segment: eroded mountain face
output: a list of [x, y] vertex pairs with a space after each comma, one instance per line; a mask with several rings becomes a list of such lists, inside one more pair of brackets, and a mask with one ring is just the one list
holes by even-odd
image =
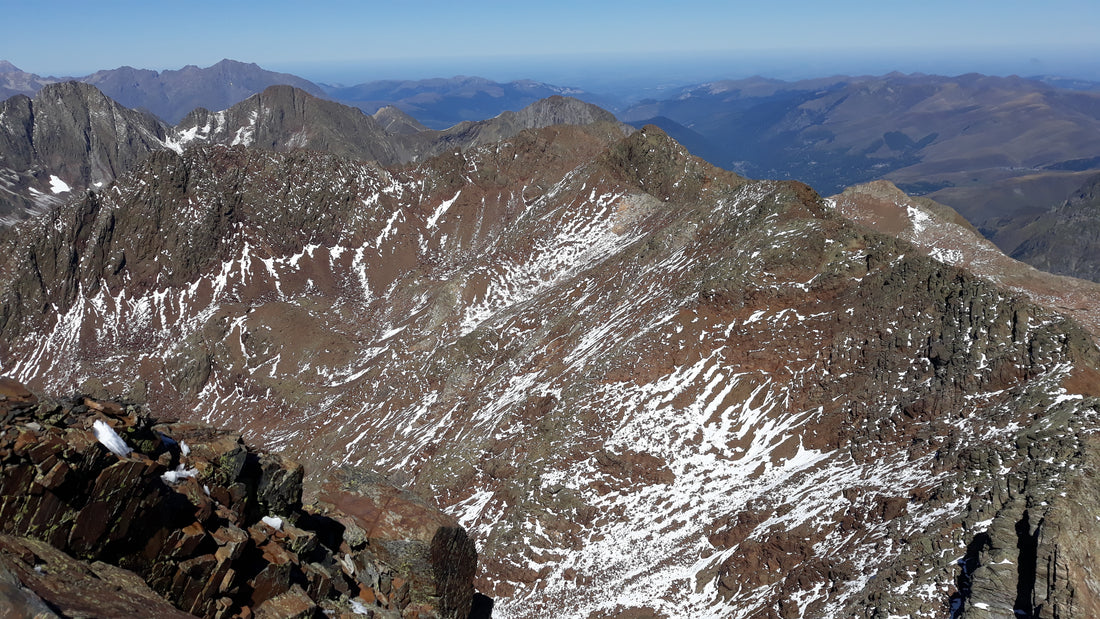
[[237, 429], [270, 448], [287, 450], [319, 472], [344, 463], [380, 473], [440, 502], [476, 538], [482, 567], [478, 588], [495, 598], [498, 617], [757, 616], [1003, 616], [1015, 611], [1087, 617], [1097, 598], [1084, 560], [1099, 537], [1092, 498], [1099, 357], [1092, 339], [1077, 324], [963, 270], [927, 257], [907, 242], [851, 224], [803, 184], [747, 180], [704, 164], [652, 126], [625, 138], [615, 123], [554, 127], [402, 168], [386, 168], [308, 152], [281, 154], [214, 145], [158, 155], [117, 185], [8, 232], [3, 241], [0, 371], [38, 388], [67, 390], [94, 376], [116, 391], [147, 392], [152, 406]]
[[93, 86], [75, 82], [48, 84], [33, 99], [20, 95], [0, 102], [0, 226], [27, 212], [40, 212], [72, 197], [72, 189], [77, 189], [77, 196], [84, 188], [101, 187], [135, 165], [151, 152], [162, 148], [167, 127], [150, 115], [125, 108], [104, 95]]

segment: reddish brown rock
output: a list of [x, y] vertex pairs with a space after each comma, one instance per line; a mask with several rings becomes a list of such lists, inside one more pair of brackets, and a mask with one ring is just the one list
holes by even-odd
[[[26, 594], [30, 591], [36, 599], [47, 600], [51, 607], [65, 616], [128, 618], [153, 617], [168, 619], [184, 619], [192, 616], [173, 607], [155, 592], [136, 574], [101, 562], [87, 563], [79, 561], [41, 541], [0, 534], [0, 593], [0, 613], [5, 617], [45, 617], [57, 615], [45, 614]], [[12, 591], [21, 593], [22, 601], [8, 597]], [[10, 575], [6, 585], [3, 573]]]
[[[344, 471], [339, 481], [324, 485], [317, 504], [346, 528], [344, 540], [350, 548], [366, 547], [353, 556], [357, 579], [388, 607], [402, 610], [410, 604], [424, 605], [421, 617], [437, 616], [446, 619], [465, 619], [469, 614], [474, 593], [472, 580], [476, 570], [477, 554], [473, 543], [453, 518], [430, 506], [414, 495], [384, 483], [372, 476]], [[382, 561], [382, 570], [372, 562], [372, 555]]]
[[308, 619], [315, 616], [318, 611], [316, 603], [299, 587], [296, 585], [288, 591], [267, 600], [256, 609], [255, 614], [256, 619]]
[[[27, 546], [54, 548], [69, 568], [122, 579], [121, 570], [96, 562], [92, 568], [63, 552], [91, 561], [108, 560], [133, 571], [120, 592], [138, 584], [145, 588], [134, 599], [147, 595], [199, 617], [312, 617], [323, 600], [329, 608], [340, 612], [348, 596], [360, 591], [378, 592], [376, 600], [390, 611], [424, 617], [459, 617], [463, 591], [472, 586], [473, 546], [451, 519], [399, 490], [379, 484], [338, 500], [354, 514], [315, 515], [301, 510], [302, 466], [284, 457], [251, 451], [237, 435], [194, 424], [157, 424], [137, 407], [79, 396], [37, 409], [15, 408], [9, 423], [0, 427], [0, 447], [7, 451], [0, 465], [0, 532], [40, 539], [8, 544], [22, 563], [6, 568], [17, 576], [0, 580], [9, 605], [7, 616], [38, 608], [36, 599], [82, 609], [68, 589], [51, 580], [38, 587], [17, 569], [34, 571], [38, 551]], [[89, 430], [95, 419], [105, 420], [134, 451], [125, 457], [109, 452]], [[145, 617], [144, 613], [119, 605], [111, 617]], [[356, 550], [353, 557], [340, 554], [348, 530]], [[277, 529], [260, 518], [278, 512], [281, 521]], [[34, 400], [9, 384], [4, 388], [27, 402]], [[94, 586], [77, 574], [79, 587]]]
[[10, 378], [6, 377], [0, 376], [0, 412], [5, 412], [9, 410], [31, 406], [37, 403], [37, 397], [32, 393], [22, 384]]

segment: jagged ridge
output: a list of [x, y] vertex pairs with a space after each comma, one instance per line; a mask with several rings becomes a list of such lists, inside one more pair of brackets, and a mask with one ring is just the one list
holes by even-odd
[[[4, 369], [32, 383], [67, 385], [95, 373], [119, 389], [136, 373], [149, 379], [151, 397], [219, 422], [236, 423], [271, 447], [289, 448], [323, 467], [335, 459], [381, 473], [434, 497], [474, 533], [488, 568], [478, 586], [502, 598], [500, 617], [586, 616], [649, 608], [655, 615], [712, 617], [771, 612], [820, 616], [884, 613], [940, 617], [954, 600], [986, 604], [961, 585], [956, 563], [987, 525], [1021, 520], [1017, 502], [994, 500], [1010, 480], [1041, 474], [1047, 506], [1028, 508], [1031, 523], [1069, 509], [1057, 490], [1082, 481], [1095, 424], [1097, 352], [1091, 338], [1071, 321], [920, 252], [909, 243], [852, 226], [803, 184], [748, 181], [704, 164], [652, 126], [623, 139], [616, 124], [554, 127], [392, 170], [306, 152], [283, 154], [214, 146], [158, 156], [115, 191], [75, 204], [19, 232], [4, 263]], [[1040, 602], [1070, 615], [1093, 598], [1086, 581], [1054, 575]], [[1027, 447], [1050, 432], [1083, 437], [1053, 463]]]

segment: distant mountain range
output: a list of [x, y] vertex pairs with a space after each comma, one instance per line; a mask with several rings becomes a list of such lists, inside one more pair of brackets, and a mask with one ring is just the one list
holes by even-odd
[[180, 69], [160, 72], [126, 66], [110, 70], [102, 70], [83, 77], [43, 77], [21, 71], [9, 62], [0, 60], [0, 96], [9, 97], [16, 94], [34, 96], [44, 85], [66, 81], [78, 81], [92, 84], [109, 97], [126, 107], [147, 110], [169, 124], [175, 124], [198, 106], [219, 110], [227, 108], [272, 85], [292, 85], [318, 96], [324, 96], [322, 89], [308, 80], [290, 74], [267, 71], [254, 64], [226, 59], [206, 68], [189, 65]]
[[226, 59], [210, 67], [202, 68], [190, 65], [178, 70], [159, 72], [128, 67], [94, 73], [79, 80], [93, 85], [124, 106], [149, 110], [169, 123], [175, 124], [197, 107], [204, 107], [217, 110], [225, 109], [272, 85], [290, 85], [317, 96], [325, 96], [321, 88], [307, 80], [290, 74], [267, 71], [254, 64], [248, 64]]
[[1016, 77], [904, 75], [896, 73], [880, 77], [834, 77], [790, 83], [762, 78], [716, 82], [683, 88], [662, 101], [644, 101], [620, 113], [621, 118], [637, 126], [651, 122], [678, 136], [688, 134], [698, 153], [713, 163], [758, 178], [798, 178], [824, 192], [834, 192], [852, 184], [879, 178], [890, 179], [906, 191], [922, 194], [954, 207], [973, 223], [1030, 210], [1040, 210], [1062, 199], [1100, 169], [1100, 93], [1057, 89], [1045, 83]]
[[579, 89], [556, 86], [529, 80], [500, 83], [478, 77], [461, 76], [448, 79], [430, 79], [410, 81], [387, 80], [371, 82], [348, 87], [322, 86], [329, 97], [371, 113], [385, 106], [393, 106], [409, 114], [429, 128], [444, 129], [464, 121], [475, 121], [495, 116], [505, 110], [517, 110], [541, 99], [556, 95], [572, 96], [600, 105], [607, 105], [608, 101]]
[[[828, 194], [851, 185], [881, 178], [893, 181], [905, 190], [949, 204], [974, 223], [1021, 214], [1037, 214], [1063, 199], [1100, 170], [1100, 94], [1095, 83], [1048, 76], [1030, 78], [965, 75], [954, 77], [896, 73], [878, 77], [838, 76], [791, 82], [756, 77], [682, 87], [660, 100], [644, 100], [633, 105], [582, 90], [526, 80], [501, 83], [477, 77], [377, 81], [350, 86], [317, 84], [293, 75], [268, 71], [255, 65], [226, 59], [210, 67], [158, 72], [127, 67], [103, 71], [76, 79], [96, 85], [104, 94], [127, 107], [147, 110], [173, 126], [198, 107], [221, 111], [273, 85], [292, 85], [319, 98], [329, 98], [372, 114], [389, 105], [400, 110], [423, 128], [443, 130], [462, 122], [483, 120], [557, 94], [572, 96], [614, 111], [636, 127], [655, 123], [711, 163], [755, 178], [797, 178]], [[34, 94], [46, 84], [69, 79], [35, 76], [6, 63], [0, 64], [0, 94]]]
[[33, 96], [45, 85], [65, 81], [80, 81], [94, 85], [105, 94], [126, 107], [147, 110], [169, 124], [176, 124], [194, 109], [223, 110], [273, 85], [291, 85], [315, 96], [341, 102], [371, 114], [390, 105], [405, 112], [430, 129], [445, 129], [464, 121], [478, 121], [493, 117], [505, 111], [520, 109], [538, 100], [556, 95], [573, 96], [606, 106], [613, 102], [575, 88], [557, 86], [529, 80], [500, 83], [477, 77], [460, 77], [404, 81], [391, 80], [370, 82], [352, 86], [319, 85], [298, 76], [265, 70], [255, 64], [226, 59], [203, 69], [190, 64], [182, 69], [158, 72], [126, 66], [81, 77], [44, 77], [24, 72], [7, 61], [0, 61], [0, 97], [6, 98], [18, 94]]

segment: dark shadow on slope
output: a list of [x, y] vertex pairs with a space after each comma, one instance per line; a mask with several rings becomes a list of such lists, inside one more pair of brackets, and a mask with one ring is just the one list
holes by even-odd
[[1017, 595], [1013, 608], [1017, 617], [1032, 617], [1034, 609], [1033, 605], [1035, 582], [1037, 574], [1038, 542], [1039, 533], [1043, 522], [1041, 518], [1036, 525], [1033, 534], [1030, 524], [1029, 512], [1025, 510], [1021, 519], [1016, 523], [1017, 545], [1019, 549]]
[[991, 547], [991, 538], [987, 532], [983, 532], [976, 535], [973, 540], [968, 546], [965, 555], [958, 562], [961, 570], [956, 580], [957, 592], [949, 599], [950, 615], [951, 619], [955, 619], [960, 616], [971, 596], [973, 573], [980, 565], [980, 554]]

